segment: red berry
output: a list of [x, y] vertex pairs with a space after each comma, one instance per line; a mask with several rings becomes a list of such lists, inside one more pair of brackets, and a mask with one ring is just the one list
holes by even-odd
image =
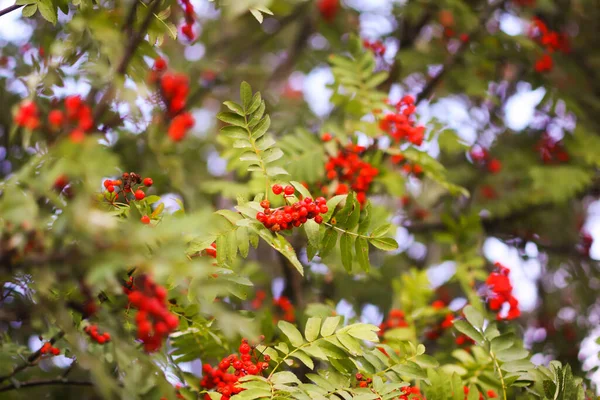
[[112, 180], [108, 179], [103, 182], [103, 186], [108, 189], [109, 186], [113, 185], [113, 184]]
[[316, 217], [315, 215], [314, 221], [319, 224], [321, 224], [323, 221], [323, 217], [321, 215], [317, 215]]
[[61, 126], [63, 124], [64, 120], [64, 114], [62, 111], [58, 110], [53, 110], [48, 114], [48, 118], [49, 124], [53, 126], [51, 127], [57, 128]]
[[242, 343], [239, 348], [239, 352], [242, 354], [249, 354], [251, 350], [251, 346], [246, 343]]
[[149, 216], [145, 215], [141, 217], [141, 222], [144, 224], [149, 224], [151, 221]]
[[60, 350], [58, 348], [52, 347], [50, 350], [52, 354], [56, 356], [60, 354]]
[[143, 200], [145, 197], [145, 193], [141, 190], [139, 189], [135, 191], [134, 195], [137, 200]]
[[161, 57], [157, 57], [154, 62], [154, 69], [158, 71], [160, 71], [164, 70], [167, 66], [166, 60]]
[[284, 193], [289, 196], [294, 194], [295, 192], [294, 186], [288, 185], [284, 188]]
[[277, 184], [272, 187], [273, 194], [274, 193], [276, 195], [280, 195], [283, 191], [283, 187], [281, 185]]
[[144, 186], [149, 187], [153, 185], [153, 181], [152, 179], [148, 177], [149, 178], [144, 178], [143, 183]]
[[115, 189], [113, 185], [109, 185], [107, 188], [107, 191], [111, 193], [114, 192]]
[[260, 202], [260, 206], [264, 209], [268, 209], [270, 207], [270, 203], [269, 201], [265, 199]]
[[329, 133], [324, 133], [321, 137], [321, 139], [323, 142], [327, 142], [331, 140], [332, 140], [332, 135]]

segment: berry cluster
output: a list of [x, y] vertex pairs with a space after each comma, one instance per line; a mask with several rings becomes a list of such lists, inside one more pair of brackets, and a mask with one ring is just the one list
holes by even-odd
[[165, 72], [167, 64], [163, 58], [159, 57], [155, 59], [154, 68], [150, 77], [151, 82], [159, 81], [160, 96], [167, 110], [167, 116], [170, 121], [168, 132], [168, 136], [172, 141], [177, 142], [183, 140], [186, 135], [188, 130], [194, 126], [195, 122], [194, 117], [188, 112], [184, 112], [189, 92], [189, 81], [187, 75], [168, 72]]
[[359, 387], [362, 388], [366, 388], [370, 385], [372, 384], [372, 378], [365, 377], [364, 375], [360, 373], [356, 373], [355, 376], [356, 379]]
[[[90, 131], [94, 127], [94, 122], [91, 107], [84, 102], [80, 96], [67, 96], [64, 102], [65, 110], [55, 109], [49, 112], [48, 117], [48, 129], [53, 132], [69, 131], [71, 140], [75, 143], [83, 141], [85, 137], [85, 133]], [[38, 129], [42, 124], [39, 117], [39, 113], [37, 105], [29, 100], [20, 105], [14, 119], [16, 124], [21, 127], [31, 130]]]
[[415, 163], [411, 163], [407, 160], [405, 156], [401, 154], [397, 154], [390, 157], [391, 163], [401, 166], [403, 172], [407, 175], [411, 174], [419, 179], [421, 177], [424, 171], [421, 165]]
[[282, 295], [277, 299], [273, 299], [273, 304], [277, 309], [281, 310], [282, 314], [281, 319], [276, 316], [274, 318], [274, 322], [276, 322], [280, 319], [292, 323], [296, 321], [295, 313], [295, 309], [293, 305], [288, 297]]
[[[498, 397], [497, 393], [493, 390], [488, 390], [487, 393], [487, 398], [489, 399]], [[469, 390], [470, 389], [466, 386], [464, 386], [463, 389], [465, 396], [465, 400], [468, 398]], [[484, 400], [484, 397], [482, 393], [480, 391], [479, 393], [479, 400]]]
[[41, 354], [50, 354], [56, 356], [60, 354], [60, 350], [58, 348], [51, 346], [53, 345], [49, 342], [47, 342], [43, 344], [39, 351], [40, 351]]
[[529, 32], [529, 35], [533, 38], [544, 48], [545, 52], [536, 62], [534, 67], [537, 73], [542, 73], [551, 71], [553, 67], [553, 60], [551, 56], [554, 52], [559, 51], [566, 53], [570, 53], [570, 46], [567, 36], [548, 29], [547, 25], [540, 18], [534, 18]]
[[[487, 279], [486, 283], [491, 292], [488, 298], [490, 310], [497, 311], [497, 320], [510, 320], [518, 318], [520, 315], [520, 310], [518, 306], [518, 301], [512, 294], [512, 290], [513, 288], [508, 277], [510, 270], [497, 262], [495, 265], [497, 271], [492, 272]], [[510, 308], [506, 316], [502, 316], [501, 311], [502, 308], [505, 303], [508, 303]]]
[[424, 139], [425, 126], [416, 126], [413, 116], [416, 110], [413, 97], [406, 95], [395, 106], [396, 112], [387, 114], [379, 121], [379, 127], [384, 131], [397, 143], [406, 140], [415, 145], [420, 146]]
[[[302, 200], [291, 205], [288, 205], [273, 209], [270, 208], [270, 202], [266, 200], [261, 201], [260, 205], [263, 209], [263, 212], [258, 212], [255, 218], [267, 228], [274, 232], [291, 229], [294, 227], [298, 227], [305, 223], [308, 219], [312, 219], [319, 224], [323, 222], [323, 217], [319, 214], [324, 214], [328, 212], [325, 198], [320, 197], [314, 200], [308, 196]], [[273, 194], [277, 195], [284, 194], [284, 200], [287, 200], [289, 196], [293, 196], [295, 192], [294, 186], [289, 185], [284, 188], [277, 184], [272, 187]]]
[[364, 48], [372, 51], [375, 55], [380, 57], [384, 55], [386, 51], [386, 47], [383, 43], [383, 42], [379, 40], [375, 41], [371, 41], [367, 39], [364, 39], [362, 43]]
[[29, 130], [35, 130], [40, 126], [40, 122], [38, 114], [38, 110], [37, 106], [34, 102], [30, 101], [26, 101], [21, 103], [14, 118], [15, 123], [20, 127], [23, 127]]
[[[361, 159], [366, 149], [362, 146], [351, 144], [340, 150], [336, 156], [330, 156], [325, 166], [327, 179], [333, 183], [333, 192], [337, 195], [346, 194], [352, 189], [356, 194], [356, 198], [362, 206], [367, 202], [366, 194], [369, 190], [374, 178], [379, 174], [379, 170], [369, 163]], [[322, 191], [327, 194], [330, 189], [326, 186], [322, 186]]]
[[386, 330], [397, 328], [407, 327], [409, 326], [405, 319], [405, 315], [403, 311], [396, 309], [391, 309], [388, 315], [388, 318], [379, 325], [380, 330], [378, 333], [379, 336], [383, 336]]
[[103, 344], [109, 342], [111, 338], [110, 334], [106, 332], [105, 331], [102, 335], [98, 331], [98, 327], [95, 325], [89, 325], [84, 328], [84, 332], [89, 335], [92, 340], [99, 344]]
[[65, 111], [57, 109], [50, 111], [48, 115], [48, 122], [51, 130], [56, 131], [65, 130], [70, 130], [70, 137], [73, 142], [77, 143], [82, 141], [85, 137], [85, 133], [90, 131], [94, 127], [94, 122], [91, 107], [84, 102], [80, 96], [69, 96], [64, 100]]
[[501, 171], [502, 167], [502, 163], [496, 158], [491, 157], [488, 150], [476, 144], [469, 152], [469, 154], [473, 163], [482, 167], [485, 167], [490, 173], [495, 174]]
[[[241, 377], [248, 375], [259, 375], [266, 369], [271, 358], [267, 355], [262, 356], [264, 361], [260, 361], [261, 354], [258, 354], [254, 347], [250, 345], [246, 339], [243, 339], [239, 348], [240, 357], [236, 354], [232, 354], [224, 358], [214, 367], [208, 364], [203, 364], [203, 377], [200, 383], [202, 387], [209, 390], [214, 388], [217, 392], [221, 394], [221, 400], [228, 400], [232, 396], [239, 393], [245, 389], [237, 386], [237, 383]], [[210, 400], [210, 396], [206, 394], [205, 399]], [[230, 372], [232, 368], [235, 372]]]
[[317, 6], [321, 15], [326, 22], [331, 23], [335, 18], [339, 10], [340, 6], [340, 0], [318, 0]]
[[135, 318], [137, 326], [137, 338], [144, 343], [144, 349], [148, 352], [157, 351], [161, 347], [163, 339], [170, 333], [176, 329], [179, 323], [177, 316], [169, 312], [166, 299], [167, 294], [167, 290], [163, 287], [154, 283], [148, 276], [142, 275], [136, 279], [137, 287], [131, 279], [131, 283], [126, 290], [131, 306], [139, 309]]
[[398, 400], [425, 400], [425, 398], [421, 393], [419, 388], [414, 386], [405, 386], [400, 389], [401, 390], [403, 394], [398, 397]]
[[544, 164], [564, 163], [569, 161], [569, 155], [560, 141], [556, 141], [552, 138], [546, 133], [544, 133], [541, 138], [535, 146], [535, 150], [538, 151], [542, 160]]
[[192, 41], [195, 39], [195, 35], [193, 31], [193, 26], [195, 22], [195, 17], [194, 8], [190, 0], [181, 0], [182, 6], [185, 16], [185, 24], [181, 28], [182, 34], [186, 36], [188, 40]]
[[[106, 189], [105, 194], [106, 199], [112, 202], [116, 201], [121, 195], [128, 204], [130, 200], [136, 200], [141, 201], [147, 196], [143, 189], [153, 186], [153, 180], [149, 177], [142, 179], [141, 176], [133, 172], [128, 173], [126, 172], [122, 174], [122, 178], [113, 180], [111, 179], [106, 179], [103, 183], [104, 188]], [[145, 216], [140, 220], [144, 223], [150, 223], [149, 217]], [[131, 198], [127, 195], [131, 193], [133, 198]]]

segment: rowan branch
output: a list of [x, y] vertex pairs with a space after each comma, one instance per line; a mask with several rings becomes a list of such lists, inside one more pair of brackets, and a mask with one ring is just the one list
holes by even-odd
[[56, 385], [65, 386], [93, 386], [93, 383], [90, 381], [78, 381], [62, 379], [58, 378], [59, 379], [38, 380], [34, 380], [26, 382], [11, 384], [0, 388], [0, 392], [4, 392], [13, 390], [33, 387], [44, 386], [58, 386]]
[[[0, 383], [15, 376], [17, 374], [23, 370], [29, 367], [34, 365], [42, 355], [41, 351], [42, 347], [30, 355], [26, 360], [26, 362], [18, 366], [10, 373], [6, 375], [0, 377]], [[53, 345], [64, 336], [65, 333], [62, 330], [52, 337], [49, 341], [50, 344]]]
[[455, 65], [461, 60], [465, 52], [470, 46], [472, 39], [478, 36], [484, 28], [486, 23], [495, 11], [503, 6], [508, 0], [497, 0], [494, 2], [489, 4], [480, 16], [477, 27], [468, 33], [469, 40], [462, 42], [456, 51], [448, 56], [441, 69], [440, 72], [429, 80], [423, 89], [417, 96], [416, 103], [418, 103], [430, 96], [446, 75], [451, 69]]
[[[154, 0], [149, 10], [138, 31], [134, 34], [130, 35], [130, 39], [123, 55], [116, 69], [116, 75], [125, 76], [127, 68], [133, 57], [137, 48], [146, 35], [146, 32], [151, 22], [155, 12], [158, 8], [160, 4], [160, 1]], [[111, 84], [99, 101], [94, 116], [94, 121], [97, 123], [101, 118], [108, 108], [110, 102], [114, 95], [115, 89], [114, 85]], [[132, 8], [129, 13], [123, 29], [125, 32], [132, 31], [132, 27], [134, 20], [135, 10], [137, 6], [137, 1], [132, 6]]]
[[19, 5], [15, 4], [15, 5], [10, 6], [0, 10], [0, 17], [7, 14], [11, 12], [19, 9], [25, 6], [23, 4]]

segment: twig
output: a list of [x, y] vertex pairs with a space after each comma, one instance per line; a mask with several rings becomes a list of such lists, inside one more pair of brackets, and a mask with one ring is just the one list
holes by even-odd
[[0, 16], [2, 16], [11, 12], [20, 9], [21, 7], [25, 7], [24, 6], [23, 4], [18, 5], [16, 4], [11, 6], [10, 6], [1, 10], [0, 11]]
[[[157, 0], [155, 0], [149, 10], [137, 33], [130, 36], [130, 40], [127, 46], [124, 54], [116, 69], [116, 74], [123, 76], [125, 75], [128, 66], [134, 55], [136, 50], [140, 43], [144, 38], [155, 12], [159, 6], [161, 2]], [[99, 101], [94, 116], [94, 120], [96, 124], [106, 111], [113, 96], [115, 89], [114, 85], [110, 85]], [[137, 1], [132, 7], [133, 11], [130, 12], [124, 26], [125, 32], [129, 29], [127, 24], [131, 25], [134, 19], [130, 16], [135, 14], [135, 9], [137, 6]]]
[[78, 381], [62, 379], [50, 379], [46, 380], [36, 380], [8, 385], [0, 388], [0, 392], [4, 392], [13, 390], [18, 389], [41, 386], [63, 385], [64, 386], [93, 386], [93, 383], [90, 381]]
[[[20, 372], [30, 366], [34, 365], [36, 361], [42, 356], [41, 349], [42, 347], [33, 353], [27, 358], [26, 362], [17, 367], [9, 374], [0, 377], [0, 382], [2, 382], [13, 377]], [[64, 336], [64, 332], [60, 331], [51, 338], [48, 342], [52, 345], [59, 340]]]
[[495, 11], [504, 5], [507, 0], [497, 0], [488, 6], [480, 16], [478, 26], [469, 33], [469, 40], [461, 43], [458, 49], [448, 57], [444, 63], [440, 72], [428, 81], [424, 88], [417, 96], [416, 103], [420, 102], [431, 95], [437, 86], [449, 71], [462, 57], [465, 51], [470, 47], [471, 39], [477, 36], [485, 26], [487, 21]]

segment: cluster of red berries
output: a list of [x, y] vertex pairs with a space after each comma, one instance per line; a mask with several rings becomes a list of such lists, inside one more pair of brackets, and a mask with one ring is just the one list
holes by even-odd
[[163, 287], [154, 283], [150, 277], [143, 275], [136, 278], [137, 287], [131, 279], [125, 290], [128, 295], [129, 303], [138, 310], [135, 319], [137, 326], [137, 338], [143, 342], [145, 351], [150, 352], [157, 351], [161, 347], [163, 339], [176, 329], [179, 323], [178, 317], [169, 312], [166, 299], [167, 295], [167, 290]]
[[34, 102], [30, 101], [26, 101], [21, 103], [14, 118], [15, 123], [20, 127], [23, 127], [29, 130], [35, 130], [40, 126], [40, 122], [38, 114], [38, 110], [37, 106]]
[[396, 309], [392, 309], [389, 313], [387, 319], [382, 322], [379, 326], [380, 329], [378, 333], [379, 336], [383, 336], [385, 332], [390, 329], [406, 327], [410, 326], [405, 319], [405, 314], [403, 311]]
[[43, 344], [39, 351], [40, 351], [41, 354], [50, 354], [56, 356], [60, 354], [60, 349], [57, 348], [52, 346], [53, 345], [49, 342], [47, 342]]
[[331, 23], [335, 18], [339, 10], [340, 6], [340, 0], [318, 0], [317, 6], [321, 15], [326, 22]]
[[545, 164], [560, 163], [564, 163], [569, 161], [569, 155], [565, 149], [561, 141], [556, 141], [552, 138], [546, 133], [544, 133], [541, 138], [535, 146], [535, 150], [538, 151], [542, 160]]
[[364, 48], [372, 51], [376, 56], [380, 56], [380, 57], [384, 55], [386, 51], [386, 47], [383, 43], [383, 42], [379, 40], [375, 41], [371, 41], [366, 39], [364, 39], [362, 43]]
[[415, 145], [420, 146], [424, 139], [425, 126], [416, 126], [413, 116], [416, 110], [413, 96], [407, 95], [402, 98], [399, 102], [395, 104], [395, 108], [396, 112], [387, 114], [379, 121], [379, 127], [385, 132], [397, 143], [406, 140]]
[[568, 39], [565, 34], [560, 34], [549, 29], [545, 23], [540, 18], [534, 18], [529, 33], [529, 35], [537, 41], [540, 45], [544, 47], [545, 52], [535, 63], [535, 67], [536, 72], [541, 73], [551, 71], [553, 67], [553, 61], [551, 54], [557, 51], [561, 51], [564, 53], [570, 53], [570, 47]]
[[[489, 399], [498, 397], [497, 393], [493, 390], [488, 390], [487, 393], [487, 398]], [[463, 389], [465, 396], [465, 400], [468, 398], [469, 390], [470, 389], [466, 386], [465, 385]], [[479, 400], [484, 400], [484, 397], [482, 393], [480, 391], [479, 393]]]
[[85, 137], [85, 133], [90, 131], [94, 125], [93, 114], [90, 106], [84, 102], [80, 96], [69, 96], [64, 100], [65, 111], [57, 109], [50, 111], [48, 115], [48, 122], [51, 130], [56, 131], [64, 129], [70, 130], [70, 139], [76, 143], [83, 141]]
[[469, 152], [471, 158], [473, 163], [486, 168], [490, 173], [495, 174], [501, 171], [502, 167], [502, 163], [496, 158], [491, 157], [488, 150], [476, 144]]
[[404, 393], [398, 397], [398, 400], [425, 400], [425, 398], [421, 393], [419, 388], [414, 386], [405, 386], [399, 389]]
[[[445, 38], [452, 38], [456, 36], [456, 33], [452, 28], [446, 27], [443, 32]], [[469, 35], [466, 33], [461, 33], [458, 37], [459, 40], [464, 43], [467, 43], [470, 39]]]
[[[106, 179], [103, 183], [104, 188], [106, 189], [106, 193], [110, 194], [114, 193], [115, 197], [111, 200], [117, 199], [121, 194], [125, 201], [136, 200], [140, 201], [144, 199], [146, 195], [143, 189], [153, 186], [153, 180], [149, 177], [142, 179], [140, 175], [133, 172], [128, 173], [126, 172], [122, 174], [122, 179]], [[147, 222], [142, 218], [142, 223], [149, 223], [149, 216]], [[134, 197], [130, 199], [128, 195], [130, 192]]]
[[419, 178], [421, 177], [424, 171], [421, 165], [415, 163], [411, 163], [407, 160], [405, 156], [401, 154], [398, 154], [391, 156], [390, 160], [394, 164], [401, 166], [403, 172], [407, 175], [411, 174]]
[[295, 313], [295, 309], [293, 305], [288, 297], [282, 295], [277, 299], [273, 299], [273, 305], [282, 312], [281, 319], [276, 316], [274, 318], [274, 322], [276, 322], [280, 319], [292, 323], [296, 321]]
[[98, 332], [98, 327], [95, 325], [89, 325], [84, 328], [84, 332], [89, 335], [92, 340], [99, 344], [103, 344], [109, 342], [111, 338], [110, 334], [107, 332], [105, 332], [101, 334]]
[[[70, 131], [70, 137], [73, 142], [78, 143], [82, 141], [85, 137], [85, 133], [90, 131], [94, 127], [94, 122], [91, 107], [84, 102], [80, 96], [67, 96], [64, 101], [65, 111], [57, 109], [50, 111], [48, 115], [48, 127], [50, 131], [55, 132], [65, 130]], [[15, 122], [18, 126], [33, 130], [39, 128], [41, 124], [37, 105], [31, 101], [27, 101], [21, 104], [15, 116]]]
[[[488, 298], [488, 302], [489, 306], [492, 311], [497, 311], [497, 320], [512, 320], [518, 318], [520, 315], [520, 310], [518, 306], [518, 301], [512, 294], [513, 287], [508, 276], [510, 272], [510, 269], [497, 262], [495, 264], [496, 271], [492, 272], [487, 278], [486, 283], [491, 292]], [[505, 317], [501, 314], [502, 308], [505, 303], [509, 303], [509, 309]]]
[[182, 34], [186, 36], [188, 40], [192, 41], [195, 39], [195, 35], [193, 31], [193, 26], [195, 22], [195, 17], [194, 8], [190, 0], [181, 0], [182, 6], [185, 16], [185, 24], [181, 28]]
[[176, 142], [183, 140], [189, 130], [194, 126], [195, 122], [194, 117], [188, 112], [184, 112], [189, 92], [189, 81], [187, 75], [168, 72], [165, 72], [167, 64], [163, 58], [159, 57], [155, 59], [153, 70], [150, 76], [150, 81], [153, 82], [159, 81], [160, 96], [165, 105], [170, 122], [168, 130], [168, 135], [170, 139]]
[[370, 385], [372, 384], [372, 378], [365, 377], [364, 375], [360, 373], [356, 373], [355, 376], [356, 379], [359, 387], [362, 388], [366, 388]]
[[[375, 167], [361, 158], [366, 149], [362, 146], [351, 144], [339, 150], [337, 156], [330, 156], [325, 166], [326, 172], [326, 178], [333, 183], [332, 191], [336, 195], [347, 194], [351, 189], [356, 193], [356, 198], [361, 205], [365, 204], [367, 200], [366, 194], [369, 190], [374, 178], [379, 174], [379, 170]], [[330, 189], [326, 186], [322, 186], [323, 193], [328, 193]]]
[[[259, 205], [263, 208], [263, 212], [258, 212], [255, 218], [267, 228], [274, 232], [291, 229], [294, 227], [298, 227], [307, 222], [307, 220], [312, 219], [319, 224], [323, 222], [323, 217], [319, 214], [324, 214], [328, 212], [326, 201], [322, 196], [314, 200], [309, 197], [307, 197], [293, 204], [271, 209], [269, 200], [262, 200]], [[293, 196], [295, 192], [294, 186], [289, 185], [284, 188], [277, 184], [272, 187], [273, 194], [277, 195], [284, 194], [284, 199], [287, 201], [288, 196]]]
[[[260, 361], [261, 354], [258, 354], [254, 347], [250, 345], [246, 339], [243, 339], [239, 348], [240, 357], [236, 354], [232, 354], [224, 358], [214, 367], [208, 364], [203, 364], [203, 377], [200, 383], [202, 387], [209, 390], [215, 388], [217, 392], [221, 394], [221, 400], [229, 400], [230, 397], [245, 390], [237, 385], [240, 378], [247, 375], [260, 375], [263, 371], [267, 369], [270, 358], [268, 355], [262, 355], [263, 361]], [[210, 396], [206, 393], [205, 400], [210, 400]]]

